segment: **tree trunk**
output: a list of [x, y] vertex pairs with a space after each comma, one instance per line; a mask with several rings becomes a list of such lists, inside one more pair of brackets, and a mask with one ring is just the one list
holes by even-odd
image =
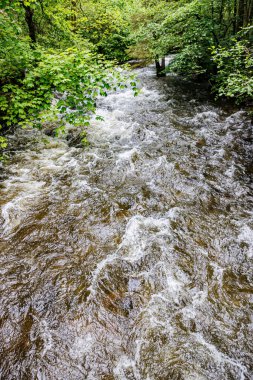
[[244, 0], [244, 4], [243, 15], [243, 27], [247, 26], [248, 22], [248, 14], [247, 10], [248, 4], [247, 0]]
[[248, 0], [247, 2], [246, 0], [245, 13], [245, 18], [244, 23], [245, 21], [245, 26], [249, 26], [247, 25], [251, 24], [252, 18], [253, 6], [253, 2], [252, 0]]
[[31, 37], [32, 44], [35, 44], [36, 42], [36, 29], [33, 17], [34, 15], [34, 11], [31, 7], [26, 5], [22, 2], [23, 7], [25, 10], [25, 19], [28, 27], [29, 33], [30, 39]]
[[162, 57], [161, 62], [161, 64], [159, 58], [157, 57], [155, 61], [156, 67], [156, 71], [157, 77], [164, 77], [166, 76], [165, 69], [165, 57]]
[[237, 31], [239, 31], [244, 25], [244, 12], [245, 0], [239, 0], [238, 4], [237, 13]]
[[234, 6], [233, 9], [234, 7], [233, 12], [233, 34], [235, 35], [237, 31], [237, 0], [234, 0], [234, 4], [233, 4]]
[[224, 5], [224, 0], [221, 0], [220, 8], [219, 17], [219, 23], [222, 24], [223, 19]]
[[76, 0], [72, 0], [71, 3], [72, 13], [71, 20], [73, 31], [76, 32], [77, 26], [77, 2]]

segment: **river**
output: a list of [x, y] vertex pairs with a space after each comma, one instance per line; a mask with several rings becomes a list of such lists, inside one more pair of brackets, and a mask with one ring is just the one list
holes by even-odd
[[173, 75], [157, 79], [152, 67], [137, 69], [142, 91], [136, 98], [129, 89], [98, 100], [98, 114], [104, 117], [103, 121], [93, 120], [88, 130], [89, 147], [84, 149], [69, 140], [44, 136], [39, 132], [20, 131], [11, 138], [19, 153], [12, 157], [3, 174], [1, 188], [1, 244], [0, 359], [1, 363], [0, 378], [4, 380], [253, 380], [253, 316], [252, 312], [253, 290], [252, 126], [245, 112], [216, 104], [209, 96], [204, 86], [187, 82]]

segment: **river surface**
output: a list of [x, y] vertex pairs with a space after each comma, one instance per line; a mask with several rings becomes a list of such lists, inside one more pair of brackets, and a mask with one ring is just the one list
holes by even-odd
[[0, 333], [0, 378], [4, 380], [253, 380], [253, 317], [252, 313], [253, 289], [253, 259], [252, 126], [244, 112], [217, 105], [208, 98], [207, 92], [202, 86], [185, 82], [174, 76], [157, 79], [152, 68], [137, 69], [142, 90], [137, 98], [128, 89], [98, 101], [98, 113], [105, 121], [93, 121], [88, 131], [90, 147], [83, 149], [68, 141], [22, 130], [12, 137], [17, 153], [5, 168], [1, 189], [1, 235], [0, 266], [1, 270]]

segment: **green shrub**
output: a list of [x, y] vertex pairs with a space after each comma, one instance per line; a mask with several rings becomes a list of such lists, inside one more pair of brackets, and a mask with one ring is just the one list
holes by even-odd
[[215, 84], [214, 88], [218, 95], [219, 96], [225, 96], [230, 98], [234, 98], [239, 103], [249, 99], [253, 99], [253, 53], [252, 48], [250, 48], [249, 42], [245, 40], [232, 39], [230, 45], [227, 47], [212, 48], [212, 52], [213, 60], [217, 66], [217, 74], [214, 79], [215, 80]]
[[29, 38], [24, 36], [21, 28], [11, 17], [7, 12], [0, 11], [0, 83], [6, 83], [21, 77], [24, 75], [24, 71], [30, 66], [31, 61], [33, 61], [33, 53], [30, 48], [29, 42]]
[[[115, 69], [114, 65], [87, 51], [80, 51], [75, 48], [60, 52], [52, 51], [36, 51], [36, 64], [29, 68], [26, 73], [24, 78], [17, 80], [16, 83], [8, 83], [3, 86], [0, 96], [0, 109], [2, 113], [1, 120], [2, 124], [9, 126], [16, 124], [22, 127], [29, 125], [40, 127], [44, 121], [58, 121], [61, 128], [67, 123], [78, 125], [87, 125], [90, 114], [95, 111], [95, 102], [98, 95], [106, 96], [108, 91], [118, 86], [122, 87], [126, 86], [123, 73]], [[132, 86], [136, 92], [136, 86]]]

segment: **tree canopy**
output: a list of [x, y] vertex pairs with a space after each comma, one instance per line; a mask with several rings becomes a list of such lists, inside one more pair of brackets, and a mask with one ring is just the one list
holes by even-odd
[[133, 32], [135, 44], [129, 49], [134, 55], [146, 58], [153, 58], [172, 53], [176, 53], [173, 61], [168, 70], [190, 78], [202, 76], [211, 79], [214, 89], [218, 95], [236, 98], [237, 102], [253, 97], [252, 77], [253, 73], [253, 52], [252, 48], [253, 36], [253, 27], [252, 23], [253, 11], [253, 0], [222, 0], [164, 1], [156, 2], [143, 0], [141, 9], [137, 15], [133, 17]]

